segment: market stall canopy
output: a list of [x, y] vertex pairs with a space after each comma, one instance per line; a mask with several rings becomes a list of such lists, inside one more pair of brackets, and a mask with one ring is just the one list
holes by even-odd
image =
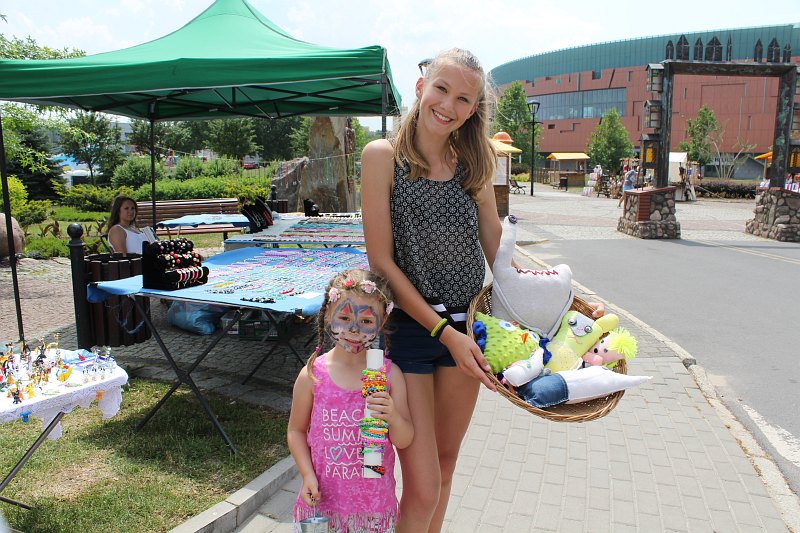
[[571, 160], [587, 160], [591, 158], [587, 154], [578, 152], [574, 153], [564, 153], [554, 152], [547, 156], [547, 159], [562, 161]]
[[151, 120], [213, 119], [240, 116], [275, 118], [305, 114], [354, 116], [399, 114], [401, 99], [392, 81], [386, 50], [381, 45], [352, 49], [327, 48], [296, 39], [267, 19], [245, 0], [217, 0], [209, 8], [178, 30], [158, 39], [125, 49], [77, 58], [54, 60], [0, 60], [0, 99], [39, 105], [55, 105]]
[[760, 160], [765, 160], [769, 163], [772, 159], [772, 155], [773, 155], [772, 151], [770, 151], [763, 154], [758, 155], [753, 159]]

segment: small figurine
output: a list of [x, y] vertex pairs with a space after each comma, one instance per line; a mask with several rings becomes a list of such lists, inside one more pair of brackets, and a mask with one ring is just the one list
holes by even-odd
[[17, 404], [22, 403], [22, 396], [21, 391], [19, 387], [19, 385], [16, 385], [18, 386], [14, 389], [10, 391], [11, 395], [13, 399], [13, 404]]

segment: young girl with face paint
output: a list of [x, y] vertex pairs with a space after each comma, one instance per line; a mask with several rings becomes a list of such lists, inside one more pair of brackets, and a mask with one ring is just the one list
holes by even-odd
[[[300, 521], [318, 514], [329, 518], [330, 532], [351, 532], [360, 531], [380, 533], [393, 531], [398, 508], [394, 477], [394, 446], [401, 449], [410, 445], [414, 433], [408, 409], [404, 376], [399, 368], [386, 359], [382, 368], [375, 373], [365, 373], [368, 349], [375, 347], [394, 305], [388, 285], [382, 278], [367, 270], [351, 269], [338, 274], [328, 283], [318, 321], [318, 345], [296, 379], [288, 428], [288, 445], [302, 477], [302, 485], [294, 509], [296, 528]], [[382, 466], [372, 469], [381, 476], [373, 479], [363, 476], [362, 445], [365, 431], [388, 431], [388, 441], [383, 445]], [[381, 387], [366, 397], [366, 405], [372, 413], [371, 423], [363, 423], [365, 407], [363, 376], [373, 380], [377, 374]], [[326, 340], [333, 346], [329, 351], [321, 353]]]

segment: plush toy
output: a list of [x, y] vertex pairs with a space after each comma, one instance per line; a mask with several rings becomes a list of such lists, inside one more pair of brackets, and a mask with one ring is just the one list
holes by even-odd
[[524, 330], [505, 320], [478, 312], [473, 327], [473, 331], [476, 335], [476, 341], [484, 352], [484, 356], [491, 368], [493, 373], [497, 374], [516, 361], [529, 359], [532, 353], [539, 348], [539, 337], [531, 332]]
[[619, 321], [617, 315], [608, 314], [594, 320], [574, 310], [570, 310], [566, 313], [561, 321], [561, 325], [556, 334], [546, 346], [547, 350], [553, 355], [549, 360], [545, 362], [545, 367], [554, 372], [574, 369], [581, 364], [581, 358], [600, 338], [603, 334], [607, 333], [617, 326]]
[[583, 355], [582, 359], [588, 364], [597, 366], [604, 365], [610, 368], [614, 366], [617, 361], [624, 359], [627, 361], [636, 356], [638, 348], [637, 340], [625, 328], [619, 327], [610, 332], [607, 336], [602, 338]]
[[571, 286], [572, 272], [567, 265], [557, 265], [550, 270], [542, 271], [519, 269], [512, 264], [516, 238], [516, 218], [511, 215], [504, 220], [501, 241], [493, 265], [492, 314], [497, 317], [520, 325], [540, 335], [552, 338], [559, 326], [563, 316], [571, 306], [573, 295]]
[[[540, 409], [564, 403], [575, 403], [605, 397], [615, 392], [634, 387], [652, 378], [648, 376], [631, 376], [617, 373], [603, 366], [595, 366], [551, 372], [544, 363], [545, 350], [537, 347], [537, 337], [506, 321], [481, 313], [476, 313], [476, 319], [473, 325], [473, 333], [493, 371], [502, 382], [512, 385], [515, 393], [527, 403]], [[588, 324], [583, 319], [569, 320], [576, 317], [572, 315], [566, 321], [571, 336], [582, 338], [561, 340], [557, 349], [582, 363], [580, 351], [584, 345], [594, 348], [605, 343], [584, 343], [583, 337], [592, 334], [585, 329]], [[619, 320], [615, 317], [604, 326], [596, 327], [598, 321], [588, 322], [602, 334], [607, 324], [615, 324]], [[572, 330], [582, 324], [584, 335], [578, 335]], [[619, 350], [624, 353], [626, 349], [618, 346]], [[552, 340], [547, 346], [554, 345]]]

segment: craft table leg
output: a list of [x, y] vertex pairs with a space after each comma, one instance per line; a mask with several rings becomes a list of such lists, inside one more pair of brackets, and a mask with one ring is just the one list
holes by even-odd
[[238, 319], [242, 312], [238, 309], [234, 320], [213, 339], [210, 344], [188, 369], [188, 371], [182, 370], [177, 364], [150, 319], [144, 311], [139, 302], [132, 298], [134, 303], [142, 314], [155, 339], [176, 375], [177, 381], [165, 395], [151, 410], [136, 428], [141, 429], [163, 405], [172, 394], [184, 383], [188, 385], [205, 411], [209, 419], [233, 453], [238, 455], [238, 451], [220, 423], [204, 396], [191, 377], [190, 374], [210, 352]]
[[[65, 414], [64, 412], [59, 412], [43, 431], [40, 435], [6, 477], [0, 484], [0, 494], [24, 465], [32, 456], [38, 448], [61, 420]], [[32, 508], [27, 505], [12, 499], [0, 496], [0, 501], [16, 505], [29, 510]]]
[[276, 319], [269, 310], [264, 310], [264, 313], [272, 326], [273, 326], [278, 334], [277, 339], [273, 342], [277, 343], [266, 353], [255, 367], [242, 382], [243, 385], [247, 383], [259, 369], [263, 364], [274, 352], [281, 344], [286, 345], [295, 356], [302, 366], [305, 362], [289, 340], [291, 336], [286, 334], [282, 334]]

